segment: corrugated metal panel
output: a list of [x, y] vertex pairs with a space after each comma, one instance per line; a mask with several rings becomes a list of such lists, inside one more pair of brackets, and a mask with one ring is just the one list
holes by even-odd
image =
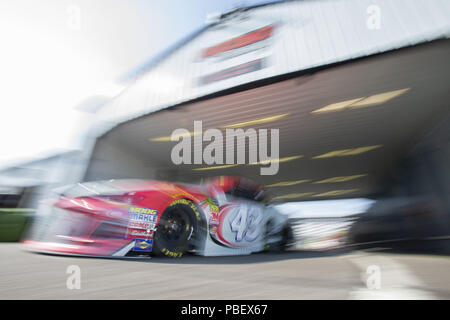
[[[119, 96], [101, 110], [98, 115], [98, 120], [104, 123], [98, 127], [97, 134], [102, 134], [119, 123], [174, 105], [229, 88], [274, 76], [365, 56], [450, 36], [450, 3], [446, 0], [406, 0], [402, 1], [384, 0], [329, 0], [327, 1], [303, 1], [289, 2], [254, 8], [221, 25], [208, 28], [137, 79]], [[235, 57], [221, 60], [202, 57], [202, 50], [271, 24], [276, 24], [275, 31], [264, 48], [248, 52]], [[243, 73], [239, 75], [205, 84], [200, 83], [203, 76], [227, 70], [260, 59], [264, 59], [261, 69]], [[374, 6], [379, 9], [380, 29], [369, 29], [367, 22], [373, 14], [367, 11]], [[255, 63], [251, 68], [258, 68]]]
[[[382, 191], [384, 178], [392, 176], [393, 170], [408, 151], [444, 116], [448, 114], [450, 67], [446, 62], [450, 53], [450, 40], [443, 40], [344, 64], [306, 75], [263, 86], [186, 104], [180, 107], [164, 110], [121, 124], [99, 139], [85, 177], [86, 181], [116, 178], [136, 178], [191, 182], [196, 182], [209, 176], [226, 175], [244, 176], [266, 185], [272, 185], [271, 189], [275, 196], [285, 196], [291, 194], [310, 194], [297, 197], [293, 196], [289, 201], [326, 199], [325, 193], [337, 190], [348, 190], [341, 197], [358, 197], [373, 196]], [[261, 166], [248, 164], [199, 172], [207, 164], [174, 164], [171, 155], [176, 142], [154, 139], [170, 136], [176, 128], [185, 128], [190, 132], [194, 131], [194, 121], [202, 121], [203, 131], [212, 128], [223, 128], [233, 124], [274, 116], [287, 113], [289, 116], [270, 122], [252, 125], [254, 129], [279, 129], [279, 154], [281, 158], [302, 155], [303, 157], [281, 163], [277, 175], [261, 175]], [[362, 108], [356, 108], [321, 114], [313, 113], [320, 108], [359, 97], [366, 97], [409, 87], [405, 94], [385, 102]], [[348, 156], [316, 159], [320, 155], [334, 151], [374, 145], [383, 145], [370, 152]], [[359, 179], [327, 183], [317, 183], [333, 177], [355, 176], [362, 175]], [[205, 141], [192, 145], [192, 153], [201, 154], [209, 142]], [[299, 184], [283, 186], [272, 186], [279, 182], [309, 180]], [[246, 154], [258, 150], [259, 145], [246, 143]]]

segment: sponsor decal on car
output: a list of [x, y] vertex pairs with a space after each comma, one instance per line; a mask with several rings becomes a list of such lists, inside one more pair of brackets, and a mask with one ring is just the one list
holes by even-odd
[[150, 231], [155, 231], [156, 227], [155, 223], [144, 222], [136, 221], [130, 221], [128, 227], [131, 228], [148, 229], [152, 230]]
[[219, 208], [216, 202], [210, 197], [209, 196], [206, 200], [206, 204], [207, 203], [210, 210], [210, 211], [215, 213], [219, 212]]
[[134, 238], [138, 237], [143, 238], [153, 238], [153, 234], [156, 229], [157, 228], [152, 228], [154, 229], [130, 229], [128, 233], [128, 237], [130, 238]]
[[135, 251], [150, 252], [152, 251], [153, 241], [152, 239], [136, 239], [135, 244], [135, 245], [132, 250]]
[[138, 214], [140, 213], [144, 214], [157, 215], [158, 211], [155, 209], [145, 208], [139, 207], [135, 207], [131, 206], [133, 207], [129, 207], [129, 212], [132, 213]]
[[219, 220], [217, 216], [216, 215], [212, 215], [209, 221], [209, 228], [210, 234], [212, 238], [217, 238], [217, 234], [219, 226]]
[[155, 231], [156, 231], [156, 225], [157, 215], [158, 211], [155, 209], [135, 207], [130, 207], [129, 210], [130, 216], [128, 224], [127, 233], [127, 238], [152, 239]]
[[217, 245], [234, 248], [241, 248], [253, 245], [262, 236], [261, 227], [262, 215], [260, 211], [251, 206], [241, 204], [239, 205], [227, 205], [223, 206], [218, 214], [212, 214], [209, 220], [209, 234], [212, 239]]
[[154, 209], [141, 208], [137, 207], [130, 207], [129, 210], [130, 215], [130, 219], [131, 221], [152, 222], [156, 222], [157, 216], [158, 211]]

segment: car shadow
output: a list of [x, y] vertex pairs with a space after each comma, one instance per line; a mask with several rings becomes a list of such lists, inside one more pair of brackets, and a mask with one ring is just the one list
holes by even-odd
[[224, 256], [212, 257], [198, 256], [191, 254], [186, 255], [181, 258], [176, 258], [176, 259], [160, 256], [162, 257], [151, 257], [150, 259], [142, 260], [140, 261], [147, 263], [182, 264], [248, 264], [274, 262], [288, 260], [289, 260], [320, 258], [333, 257], [348, 254], [352, 251], [348, 250], [320, 251], [290, 250], [283, 252], [270, 252], [256, 253], [248, 255], [236, 256]]
[[123, 257], [101, 256], [75, 255], [71, 255], [59, 254], [51, 252], [33, 252], [36, 254], [65, 258], [69, 257], [72, 258], [89, 259], [116, 260], [132, 262], [151, 263], [176, 264], [233, 264], [248, 264], [274, 262], [288, 260], [323, 258], [340, 256], [352, 253], [354, 250], [345, 249], [341, 249], [322, 251], [315, 251], [291, 249], [283, 252], [267, 252], [255, 253], [248, 255], [224, 256], [200, 256], [193, 254], [187, 254], [180, 258], [171, 258], [163, 256], [137, 257]]

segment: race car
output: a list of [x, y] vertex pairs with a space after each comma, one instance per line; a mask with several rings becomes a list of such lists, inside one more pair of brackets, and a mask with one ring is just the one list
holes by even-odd
[[189, 252], [194, 254], [206, 256], [242, 255], [269, 250], [284, 250], [291, 246], [294, 240], [288, 218], [266, 203], [267, 194], [261, 186], [247, 178], [222, 176], [198, 185], [194, 185], [148, 180], [116, 180], [82, 183], [59, 190], [54, 199], [44, 201], [40, 207], [30, 236], [23, 242], [26, 247], [35, 251], [60, 254], [120, 257], [136, 257], [163, 256], [178, 258]]

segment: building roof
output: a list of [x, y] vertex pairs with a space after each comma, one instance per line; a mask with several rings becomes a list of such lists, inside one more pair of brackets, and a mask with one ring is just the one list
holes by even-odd
[[[447, 37], [450, 35], [450, 6], [446, 0], [429, 1], [413, 0], [407, 2], [380, 0], [376, 1], [336, 0], [326, 1], [294, 1], [270, 3], [265, 5], [255, 6], [229, 13], [220, 21], [205, 26], [136, 71], [132, 71], [127, 77], [133, 79], [127, 89], [114, 99], [105, 105], [99, 113], [98, 118], [103, 124], [97, 126], [97, 134], [101, 135], [116, 125], [134, 118], [223, 90], [270, 77], [345, 61]], [[212, 69], [219, 68], [220, 63], [213, 64], [209, 59], [202, 59], [200, 55], [202, 50], [219, 42], [228, 40], [269, 24], [277, 25], [276, 32], [267, 52], [267, 61], [270, 65], [258, 71], [200, 86], [198, 80]]]

